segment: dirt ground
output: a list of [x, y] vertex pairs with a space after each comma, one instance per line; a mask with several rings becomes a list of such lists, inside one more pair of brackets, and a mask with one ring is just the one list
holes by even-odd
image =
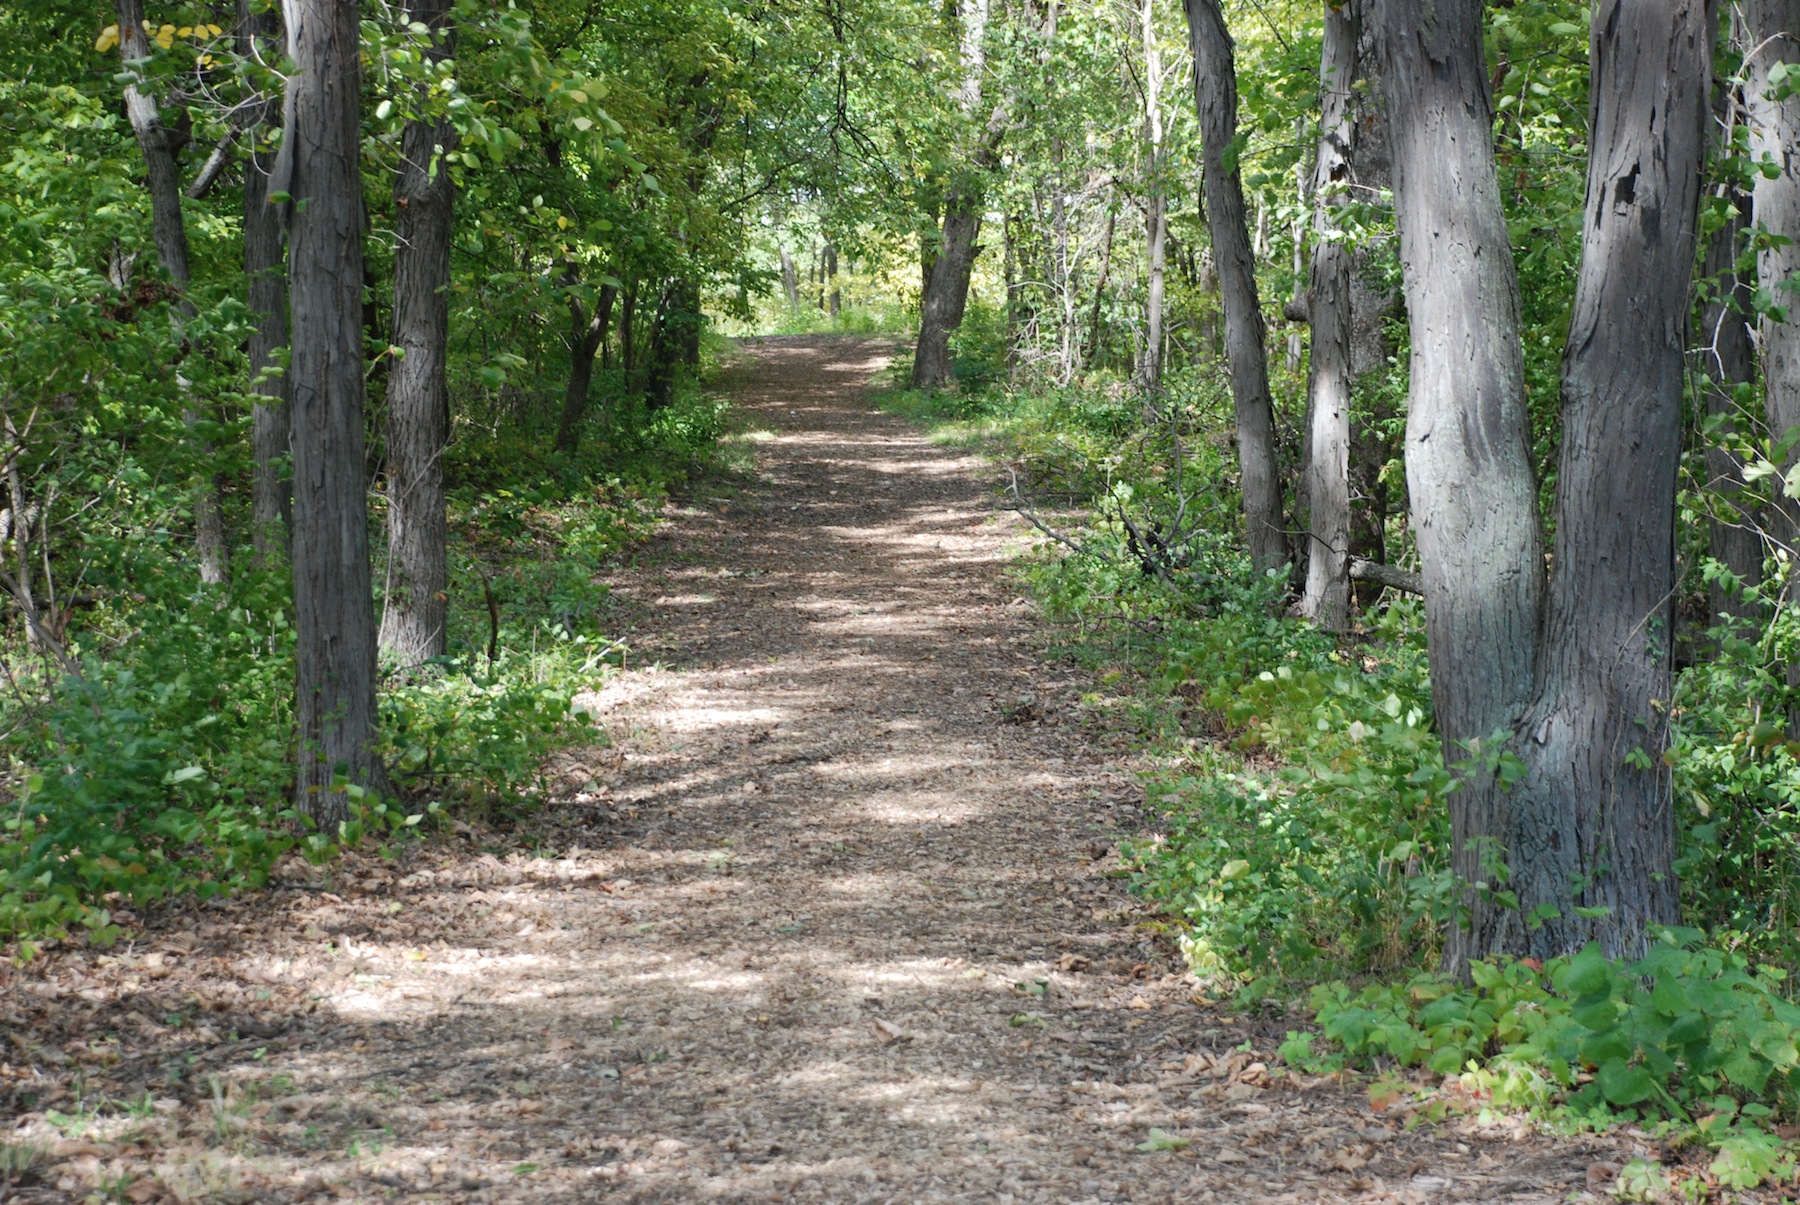
[[612, 739], [558, 763], [568, 798], [510, 841], [482, 831], [421, 847], [398, 864], [356, 859], [257, 897], [158, 913], [133, 943], [111, 951], [62, 951], [0, 974], [0, 1139], [24, 1173], [0, 1172], [0, 1198], [19, 1201], [1310, 1202], [1582, 1200], [1642, 1138], [1548, 1140], [1507, 1119], [1406, 1128], [1393, 1112], [1373, 1113], [1362, 1084], [1291, 1078], [1272, 1055], [1286, 1020], [1240, 1020], [1204, 1003], [1125, 891], [1113, 845], [1137, 826], [1140, 791], [1120, 743], [1078, 709], [1083, 676], [1042, 656], [1047, 634], [1004, 571], [1030, 533], [995, 504], [994, 470], [869, 407], [863, 386], [885, 361], [880, 342], [808, 337], [754, 341], [737, 396], [757, 459], [755, 474], [705, 485], [671, 510], [668, 527], [610, 582], [633, 665], [582, 700]]

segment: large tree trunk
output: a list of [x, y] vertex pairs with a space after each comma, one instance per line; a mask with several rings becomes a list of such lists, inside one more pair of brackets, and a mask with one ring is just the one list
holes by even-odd
[[[1614, 958], [1640, 954], [1650, 927], [1679, 922], [1671, 771], [1665, 763], [1673, 683], [1676, 483], [1682, 431], [1685, 342], [1710, 89], [1715, 14], [1710, 0], [1598, 0], [1592, 22], [1590, 136], [1583, 250], [1563, 368], [1563, 401], [1555, 543], [1538, 672], [1539, 696], [1520, 727], [1515, 747], [1527, 770], [1508, 805], [1508, 827], [1497, 833], [1509, 856], [1518, 909], [1477, 908], [1468, 948], [1471, 954], [1507, 950], [1548, 957], [1596, 940]], [[1526, 919], [1561, 910], [1533, 932]], [[1577, 916], [1576, 907], [1605, 911], [1603, 916]]]
[[[449, 403], [447, 386], [448, 298], [454, 197], [452, 179], [442, 155], [456, 144], [454, 124], [446, 117], [409, 119], [403, 133], [401, 162], [396, 183], [393, 345], [401, 350], [390, 371], [387, 387], [387, 453], [388, 551], [385, 599], [378, 646], [402, 667], [411, 667], [446, 653], [447, 593], [447, 526], [443, 458], [448, 436]], [[413, 0], [410, 17], [433, 31], [424, 57], [435, 64], [454, 56], [451, 0]]]
[[915, 389], [941, 388], [953, 380], [948, 341], [964, 317], [974, 261], [979, 249], [978, 241], [984, 201], [959, 189], [947, 196], [939, 243], [921, 305], [921, 321], [910, 386]]
[[[1800, 270], [1800, 95], [1776, 98], [1795, 84], [1792, 77], [1778, 86], [1769, 79], [1772, 68], [1800, 69], [1800, 0], [1747, 0], [1743, 7], [1746, 45], [1755, 51], [1746, 59], [1745, 95], [1752, 157], [1771, 160], [1780, 169], [1773, 177], [1759, 176], [1754, 186], [1754, 222], [1758, 228], [1791, 241], [1763, 247], [1758, 259], [1759, 282], [1785, 312], [1780, 319], [1767, 315], [1760, 324], [1766, 419], [1770, 437], [1778, 441], [1800, 424], [1800, 297], [1790, 290]], [[1800, 504], [1778, 492], [1772, 523], [1774, 537], [1790, 549], [1800, 548]], [[1787, 669], [1789, 736], [1800, 740], [1800, 663], [1791, 663]], [[1800, 460], [1800, 446], [1795, 446], [1782, 467], [1790, 471]], [[1795, 590], [1792, 576], [1785, 590], [1791, 603]]]
[[1455, 869], [1472, 886], [1467, 924], [1451, 929], [1445, 960], [1453, 970], [1490, 953], [1558, 955], [1596, 938], [1615, 957], [1640, 950], [1648, 926], [1677, 919], [1671, 790], [1664, 755], [1671, 684], [1674, 512], [1688, 279], [1692, 266], [1713, 21], [1704, 0], [1669, 0], [1654, 7], [1599, 0], [1592, 24], [1591, 145], [1582, 261], [1565, 361], [1555, 569], [1546, 592], [1520, 376], [1516, 285], [1494, 172], [1479, 0], [1374, 0], [1391, 126], [1402, 262], [1413, 340], [1408, 469], [1426, 596], [1434, 702], [1448, 760], [1466, 759], [1472, 745], [1498, 733], [1523, 769], [1509, 792], [1497, 788], [1490, 746], [1462, 770], [1463, 788], [1451, 797]]
[[555, 445], [559, 451], [572, 454], [578, 449], [581, 427], [586, 414], [595, 360], [605, 343], [609, 331], [612, 311], [618, 290], [615, 285], [609, 283], [602, 286], [591, 318], [579, 297], [571, 293], [569, 304], [571, 319], [571, 365]]
[[[1351, 506], [1350, 540], [1351, 560], [1387, 562], [1386, 526], [1390, 492], [1383, 470], [1400, 451], [1390, 434], [1394, 412], [1384, 389], [1364, 390], [1365, 405], [1354, 411], [1349, 465]], [[1376, 243], [1358, 247], [1351, 277], [1351, 313], [1350, 346], [1352, 379], [1361, 382], [1388, 369], [1394, 350], [1388, 324], [1400, 315], [1399, 296], [1385, 281], [1379, 262], [1384, 250]], [[1360, 196], [1392, 195], [1392, 179], [1386, 117], [1368, 22], [1364, 19], [1357, 71], [1365, 86], [1356, 90], [1353, 111], [1356, 128], [1353, 169]], [[1353, 602], [1361, 608], [1372, 604], [1383, 588], [1377, 583], [1352, 581]], [[1358, 15], [1367, 11], [1364, 0]]]
[[1321, 113], [1313, 182], [1315, 237], [1312, 253], [1307, 314], [1312, 331], [1309, 376], [1307, 451], [1305, 474], [1307, 576], [1296, 611], [1330, 632], [1348, 626], [1350, 530], [1349, 459], [1353, 372], [1352, 351], [1354, 257], [1338, 234], [1338, 212], [1351, 200], [1345, 190], [1352, 178], [1356, 129], [1352, 104], [1360, 33], [1360, 0], [1349, 0], [1341, 7], [1327, 10], [1321, 62]]
[[[278, 358], [289, 343], [285, 263], [286, 239], [281, 209], [269, 201], [269, 179], [276, 158], [253, 132], [250, 153], [244, 168], [244, 231], [247, 304], [256, 321], [248, 343], [249, 372], [252, 394], [257, 398], [252, 411], [253, 476], [252, 491], [253, 542], [258, 561], [269, 567], [287, 547], [291, 492], [284, 473], [289, 447], [289, 417], [284, 376], [278, 370]], [[250, 0], [237, 0], [237, 50], [241, 58], [278, 61], [285, 50], [276, 46], [280, 21], [274, 9], [262, 10]], [[253, 129], [273, 119], [278, 106], [265, 97], [252, 124]]]
[[1195, 89], [1202, 139], [1202, 179], [1208, 229], [1220, 284], [1227, 353], [1235, 409], [1241, 485], [1250, 555], [1259, 573], [1285, 566], [1289, 557], [1276, 448], [1272, 400], [1268, 383], [1264, 323], [1255, 278], [1255, 263], [1246, 222], [1246, 209], [1234, 149], [1237, 132], [1237, 92], [1232, 44], [1217, 0], [1184, 0], [1195, 60]]
[[[182, 193], [173, 137], [162, 120], [156, 97], [130, 82], [125, 87], [125, 109], [146, 164], [146, 177], [152, 205], [152, 232], [160, 263], [176, 289], [177, 335], [197, 314], [187, 290], [191, 281], [188, 244], [182, 207]], [[222, 584], [228, 576], [227, 551], [217, 482], [205, 473], [193, 496], [196, 530], [196, 550], [200, 579], [207, 584]], [[122, 60], [129, 64], [150, 58], [142, 0], [115, 0]], [[201, 442], [198, 447], [202, 461], [211, 460], [211, 449]], [[187, 417], [190, 426], [198, 419], [191, 409]]]
[[293, 559], [297, 649], [298, 806], [330, 834], [348, 813], [342, 782], [378, 789], [386, 783], [375, 752], [375, 638], [364, 480], [364, 365], [361, 297], [363, 264], [360, 158], [359, 4], [354, 0], [286, 0], [293, 71], [288, 80], [286, 139], [291, 150], [290, 291], [293, 335], [289, 377], [293, 425]]
[[[1512, 731], [1533, 693], [1538, 621], [1543, 594], [1542, 545], [1524, 395], [1517, 281], [1495, 171], [1480, 0], [1372, 0], [1369, 13], [1386, 99], [1403, 286], [1412, 333], [1406, 461], [1414, 530], [1421, 555], [1434, 712], [1447, 764], [1469, 760], [1469, 744]], [[1510, 801], [1478, 763], [1450, 798], [1455, 870], [1469, 884], [1492, 881], [1485, 862], [1491, 842], [1509, 850]], [[1487, 937], [1452, 928], [1452, 961], [1487, 950]]]

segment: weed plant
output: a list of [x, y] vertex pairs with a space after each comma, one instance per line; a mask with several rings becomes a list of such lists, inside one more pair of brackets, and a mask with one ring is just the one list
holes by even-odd
[[725, 408], [690, 386], [674, 405], [652, 413], [619, 396], [599, 414], [578, 456], [553, 453], [546, 433], [526, 425], [501, 434], [465, 433], [450, 451], [451, 590], [447, 656], [418, 670], [384, 673], [379, 702], [384, 753], [403, 794], [397, 799], [362, 798], [352, 820], [338, 833], [311, 832], [289, 802], [293, 732], [291, 600], [285, 566], [258, 568], [245, 548], [228, 587], [202, 588], [190, 564], [146, 518], [174, 504], [184, 490], [148, 488], [139, 500], [123, 499], [117, 526], [84, 528], [85, 586], [95, 601], [62, 660], [6, 666], [0, 725], [11, 790], [0, 832], [0, 940], [34, 941], [82, 932], [101, 945], [118, 935], [115, 912], [183, 893], [204, 897], [261, 884], [280, 855], [297, 847], [315, 858], [368, 838], [390, 839], [431, 815], [535, 798], [547, 754], [573, 741], [604, 739], [570, 703], [623, 655], [604, 630], [604, 588], [595, 581], [606, 558], [647, 534], [666, 491], [716, 454]]
[[981, 378], [952, 392], [889, 394], [886, 406], [934, 426], [939, 438], [986, 450], [1010, 468], [1008, 500], [1053, 533], [1023, 572], [1070, 653], [1128, 688], [1151, 755], [1145, 786], [1157, 830], [1124, 849], [1135, 887], [1161, 907], [1193, 969], [1217, 987], [1255, 997], [1311, 991], [1319, 1029], [1294, 1035], [1282, 1052], [1302, 1070], [1416, 1067], [1457, 1081], [1427, 1107], [1526, 1107], [1557, 1123], [1598, 1126], [1635, 1118], [1712, 1149], [1711, 1177], [1729, 1188], [1792, 1177], [1796, 1162], [1772, 1131], [1800, 1105], [1800, 1008], [1791, 1003], [1788, 973], [1800, 960], [1800, 745], [1788, 738], [1785, 670], [1800, 644], [1794, 617], [1740, 582], [1767, 621], [1752, 629], [1717, 628], [1693, 643], [1704, 651], [1678, 674], [1671, 753], [1686, 928], [1672, 931], [1636, 963], [1608, 962], [1594, 947], [1543, 967], [1521, 962], [1477, 963], [1464, 983], [1433, 971], [1465, 890], [1449, 869], [1448, 799], [1457, 782], [1433, 731], [1421, 604], [1392, 594], [1362, 614], [1355, 634], [1336, 640], [1280, 613], [1286, 580], [1258, 580], [1242, 550], [1222, 388], [1192, 370], [1172, 377], [1166, 397], [1150, 408], [1120, 382], [1095, 379], [1056, 389], [1013, 389]]

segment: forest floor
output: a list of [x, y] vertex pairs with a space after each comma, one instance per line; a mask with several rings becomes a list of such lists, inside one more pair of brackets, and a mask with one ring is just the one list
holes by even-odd
[[1078, 704], [1093, 683], [1042, 655], [1050, 635], [1005, 572], [1030, 533], [995, 504], [993, 468], [869, 407], [864, 388], [887, 354], [880, 342], [802, 336], [752, 341], [735, 390], [756, 470], [705, 481], [671, 509], [666, 529], [613, 575], [612, 597], [634, 664], [584, 699], [612, 740], [560, 759], [564, 799], [511, 829], [484, 825], [414, 845], [396, 861], [350, 856], [255, 897], [157, 910], [126, 946], [53, 951], [0, 976], [0, 1151], [31, 1165], [0, 1198], [22, 1201], [1304, 1202], [1582, 1200], [1643, 1137], [1548, 1139], [1509, 1119], [1405, 1127], [1355, 1083], [1290, 1077], [1271, 1052], [1294, 1019], [1243, 1017], [1208, 1003], [1124, 888], [1114, 843], [1141, 823], [1127, 741]]

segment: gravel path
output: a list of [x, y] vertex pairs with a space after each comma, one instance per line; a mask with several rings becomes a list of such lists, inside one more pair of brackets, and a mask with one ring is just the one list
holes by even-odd
[[[337, 891], [280, 893], [174, 919], [130, 951], [60, 955], [10, 977], [16, 1065], [66, 1085], [89, 1063], [149, 1091], [135, 1110], [97, 1108], [85, 1129], [59, 1125], [41, 1105], [15, 1124], [51, 1151], [22, 1200], [78, 1200], [108, 1176], [135, 1200], [936, 1202], [1565, 1200], [1618, 1144], [1548, 1143], [1509, 1121], [1404, 1130], [1354, 1083], [1296, 1081], [1274, 1064], [1279, 1031], [1206, 1008], [1123, 890], [1113, 849], [1141, 793], [1114, 743], [1074, 705], [1088, 683], [1039, 655], [1045, 635], [1003, 571], [1028, 534], [994, 509], [990, 469], [869, 408], [862, 386], [884, 360], [881, 343], [812, 337], [756, 341], [738, 395], [758, 457], [755, 475], [705, 487], [611, 584], [638, 665], [586, 699], [615, 742], [562, 759], [574, 796], [522, 852], [434, 851], [421, 866], [346, 868]], [[1176, 1149], [1140, 1150], [1160, 1130]]]

